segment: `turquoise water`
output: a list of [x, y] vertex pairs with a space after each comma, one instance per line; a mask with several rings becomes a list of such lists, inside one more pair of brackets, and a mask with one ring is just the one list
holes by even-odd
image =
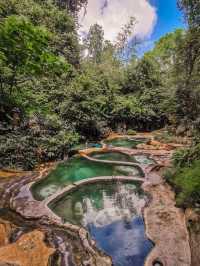
[[60, 199], [50, 204], [49, 206], [56, 214], [62, 218], [64, 222], [68, 222], [85, 227], [89, 231], [91, 236], [95, 241], [98, 247], [112, 257], [115, 266], [143, 266], [146, 258], [153, 246], [151, 242], [147, 238], [145, 234], [145, 228], [142, 217], [142, 210], [146, 204], [147, 198], [143, 191], [142, 191], [138, 182], [125, 183], [114, 183], [107, 183], [86, 185], [69, 194], [65, 195]]
[[89, 154], [90, 157], [101, 160], [117, 161], [130, 162], [136, 162], [135, 158], [132, 156], [130, 156], [126, 154], [118, 152], [93, 152]]
[[51, 172], [46, 178], [39, 182], [34, 184], [31, 189], [33, 194], [34, 198], [38, 200], [42, 200], [55, 193], [57, 190], [67, 186], [68, 185], [81, 180], [94, 177], [101, 176], [141, 176], [141, 174], [137, 168], [129, 166], [117, 165], [101, 163], [97, 162], [93, 162], [79, 156], [75, 156], [70, 159], [64, 163], [59, 164], [56, 169]]
[[[141, 183], [136, 181], [128, 182], [122, 182], [111, 181], [98, 183], [83, 185], [72, 192], [64, 194], [61, 198], [55, 199], [47, 206], [65, 222], [69, 222], [73, 224], [85, 227], [96, 242], [97, 247], [113, 258], [113, 266], [143, 266], [147, 256], [153, 247], [152, 242], [148, 240], [145, 234], [145, 227], [142, 216], [143, 210], [148, 199], [141, 187]], [[44, 179], [36, 183], [32, 186], [31, 190], [35, 199], [42, 200], [53, 194], [57, 191], [75, 182], [85, 179], [100, 176], [130, 176], [141, 177], [142, 173], [134, 166], [128, 166], [120, 164], [113, 164], [112, 161], [137, 162], [141, 164], [151, 164], [156, 162], [144, 154], [132, 156], [118, 152], [94, 152], [89, 155], [95, 159], [111, 161], [109, 164], [91, 161], [78, 155], [71, 157], [68, 161], [61, 163]], [[144, 142], [144, 140], [131, 139], [125, 138], [118, 138], [111, 141], [105, 141], [109, 145], [120, 147], [134, 148], [140, 143]], [[78, 149], [84, 148], [84, 145], [75, 147]]]
[[[84, 185], [54, 201], [49, 204], [49, 206], [55, 214], [62, 218], [63, 222], [69, 222], [73, 224], [85, 227], [89, 232], [91, 237], [95, 240], [97, 247], [113, 258], [113, 266], [143, 266], [147, 256], [153, 247], [152, 242], [148, 240], [145, 234], [145, 227], [142, 216], [142, 213], [147, 201], [147, 196], [141, 188], [141, 183], [136, 181], [123, 183], [121, 182], [111, 181]], [[58, 165], [46, 178], [35, 184], [31, 188], [34, 198], [38, 200], [42, 200], [53, 194], [57, 191], [75, 182], [85, 179], [100, 176], [130, 176], [141, 177], [142, 173], [135, 167], [118, 164], [98, 162], [91, 161], [78, 155], [72, 157], [67, 161]], [[146, 155], [139, 155], [131, 156], [118, 152], [94, 152], [89, 155], [95, 159], [104, 160], [130, 162], [137, 162], [141, 164], [150, 164], [155, 162]], [[112, 146], [125, 147], [136, 147], [137, 144], [145, 141], [123, 138], [112, 140]]]
[[155, 161], [152, 159], [148, 157], [150, 156], [144, 155], [134, 155], [134, 157], [137, 163], [138, 162], [140, 164], [155, 164]]
[[130, 162], [142, 164], [153, 164], [156, 162], [152, 159], [148, 157], [150, 156], [146, 155], [135, 155], [133, 156], [118, 152], [92, 152], [89, 156], [96, 159], [102, 160], [117, 161]]
[[132, 148], [136, 148], [137, 145], [141, 143], [143, 143], [147, 140], [146, 139], [142, 139], [126, 138], [114, 138], [116, 139], [109, 140], [105, 140], [104, 143], [110, 146], [119, 147]]
[[98, 143], [87, 143], [89, 144], [83, 143], [82, 143], [72, 146], [71, 150], [83, 150], [89, 148], [101, 148], [102, 146], [102, 144]]

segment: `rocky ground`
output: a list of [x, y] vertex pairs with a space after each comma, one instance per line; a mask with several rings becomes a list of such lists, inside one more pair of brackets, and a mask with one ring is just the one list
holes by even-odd
[[[25, 266], [41, 266], [48, 265], [49, 259], [50, 261], [50, 256], [55, 252], [55, 248], [48, 247], [44, 241], [45, 237], [44, 233], [38, 230], [34, 230], [34, 231], [27, 233], [23, 234], [17, 241], [13, 243], [9, 243], [0, 248], [0, 261], [6, 265]], [[6, 235], [6, 231], [4, 231], [5, 237], [7, 237]]]
[[198, 211], [198, 213], [193, 210], [189, 209], [187, 209], [185, 215], [186, 213], [186, 218], [187, 226], [189, 231], [190, 237], [191, 256], [191, 265], [194, 266], [199, 266], [200, 264], [200, 215]]
[[170, 187], [166, 184], [161, 184], [154, 185], [144, 185], [145, 191], [149, 193], [152, 197], [152, 199], [149, 205], [145, 210], [144, 215], [146, 227], [146, 233], [149, 238], [154, 242], [155, 246], [153, 250], [147, 259], [145, 266], [154, 265], [154, 262], [157, 261], [162, 262], [162, 265], [171, 266], [191, 266], [191, 258], [189, 242], [189, 237], [185, 221], [185, 216], [183, 211], [175, 207], [174, 194]]
[[[4, 171], [0, 171], [0, 186], [1, 192], [5, 192], [5, 187], [7, 190], [7, 197], [4, 196], [1, 201], [1, 207], [8, 207], [12, 205], [11, 214], [8, 215], [4, 208], [3, 215], [0, 211], [0, 266], [60, 266], [69, 265], [112, 266], [110, 258], [96, 250], [94, 243], [88, 241], [88, 237], [85, 233], [69, 231], [53, 222], [48, 220], [49, 216], [45, 218], [46, 212], [40, 214], [39, 207], [35, 206], [33, 201], [27, 201], [28, 193], [23, 199], [23, 206], [27, 205], [31, 202], [29, 210], [29, 218], [24, 219], [23, 214], [17, 211], [17, 204], [12, 200], [25, 184], [36, 178], [43, 178], [55, 164], [37, 170], [41, 173], [24, 173]], [[144, 134], [140, 137], [146, 136], [150, 140], [148, 143], [140, 145], [137, 149], [118, 149], [130, 155], [139, 154], [147, 154], [159, 164], [155, 167], [150, 167], [146, 169], [148, 174], [143, 184], [144, 190], [149, 194], [151, 199], [144, 211], [144, 216], [147, 236], [154, 242], [155, 246], [146, 261], [145, 266], [159, 265], [170, 266], [200, 266], [199, 250], [200, 238], [199, 217], [193, 211], [189, 210], [185, 212], [175, 206], [175, 195], [169, 185], [165, 183], [162, 177], [164, 167], [170, 167], [170, 159], [174, 149], [181, 146], [181, 144], [163, 144], [153, 140], [153, 134]], [[33, 219], [34, 213], [38, 218]]]

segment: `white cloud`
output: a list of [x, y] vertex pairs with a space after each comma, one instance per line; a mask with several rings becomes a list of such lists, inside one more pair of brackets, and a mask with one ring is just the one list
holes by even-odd
[[[128, 23], [131, 16], [135, 17], [137, 21], [132, 37], [137, 36], [142, 38], [147, 37], [151, 34], [157, 19], [156, 10], [149, 2], [148, 0], [89, 0], [88, 2], [87, 13], [85, 17], [80, 13], [80, 22], [82, 26], [80, 30], [81, 33], [87, 33], [91, 25], [97, 23], [103, 27], [105, 34], [105, 39], [109, 40], [114, 41], [122, 26]], [[107, 2], [107, 4], [104, 8], [104, 2]]]

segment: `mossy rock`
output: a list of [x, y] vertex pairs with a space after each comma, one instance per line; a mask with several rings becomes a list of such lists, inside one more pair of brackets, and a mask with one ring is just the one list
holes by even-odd
[[127, 129], [127, 134], [130, 135], [136, 135], [138, 133], [134, 130], [130, 129], [128, 131]]

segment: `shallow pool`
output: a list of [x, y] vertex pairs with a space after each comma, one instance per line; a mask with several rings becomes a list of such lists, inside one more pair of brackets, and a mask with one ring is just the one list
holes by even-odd
[[124, 184], [117, 182], [113, 183], [107, 183], [86, 185], [69, 194], [64, 195], [61, 199], [53, 202], [49, 206], [56, 214], [62, 218], [64, 222], [69, 222], [74, 224], [83, 226], [88, 229], [92, 238], [94, 239], [98, 247], [112, 257], [115, 266], [143, 266], [146, 258], [153, 246], [152, 242], [148, 240], [145, 234], [145, 228], [142, 216], [142, 211], [145, 205], [146, 205], [147, 197], [141, 189], [139, 183], [133, 182]]
[[136, 162], [136, 159], [132, 156], [130, 156], [126, 154], [118, 152], [93, 152], [89, 154], [90, 157], [101, 160], [117, 161], [128, 162]]
[[109, 146], [118, 147], [132, 148], [136, 148], [136, 147], [138, 144], [146, 142], [146, 139], [127, 138], [123, 138], [121, 137], [122, 138], [118, 138], [107, 140], [106, 140], [103, 142]]
[[152, 159], [147, 155], [130, 155], [119, 152], [93, 152], [88, 155], [91, 157], [100, 160], [118, 161], [125, 162], [130, 162], [142, 164], [155, 164], [155, 161]]
[[148, 155], [134, 155], [134, 157], [137, 163], [138, 162], [140, 164], [155, 164], [155, 160], [151, 159]]
[[131, 166], [118, 165], [101, 163], [102, 162], [93, 162], [79, 156], [75, 156], [70, 159], [64, 163], [59, 164], [56, 169], [51, 172], [45, 179], [34, 184], [31, 189], [33, 195], [35, 199], [39, 200], [43, 200], [57, 191], [57, 190], [67, 186], [68, 185], [81, 180], [94, 177], [103, 176], [132, 176], [141, 177], [142, 173], [136, 168]]
[[83, 150], [89, 148], [102, 148], [102, 144], [100, 143], [82, 143], [72, 146], [71, 150]]

